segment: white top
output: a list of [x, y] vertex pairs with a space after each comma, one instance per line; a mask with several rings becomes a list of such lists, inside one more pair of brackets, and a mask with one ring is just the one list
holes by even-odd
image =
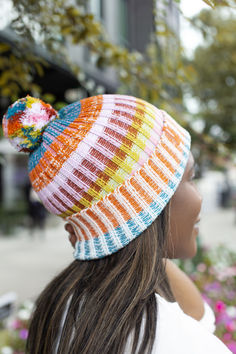
[[[172, 303], [168, 302], [163, 298], [156, 294], [156, 298], [158, 303], [158, 312], [156, 336], [152, 353], [157, 354], [230, 354], [231, 352], [217, 337], [212, 334], [215, 329], [215, 316], [209, 306], [205, 302], [205, 312], [203, 318], [199, 321], [195, 320], [191, 317], [185, 314], [176, 302]], [[131, 343], [132, 334], [127, 343], [125, 354], [131, 354]]]
[[[213, 312], [206, 302], [204, 306], [205, 309], [203, 317], [200, 321], [195, 320], [191, 317], [185, 314], [179, 306], [177, 302], [172, 303], [168, 302], [158, 294], [156, 294], [156, 298], [158, 306], [157, 329], [152, 354], [230, 354], [231, 352], [217, 337], [212, 334], [215, 329], [215, 317]], [[124, 354], [130, 354], [132, 346], [131, 340], [133, 334], [131, 333], [128, 339]], [[143, 319], [140, 333], [142, 337], [145, 322], [145, 318]], [[61, 325], [62, 330], [68, 308], [66, 308]], [[55, 347], [54, 353], [56, 354], [58, 349], [59, 341], [58, 341]], [[75, 333], [72, 329], [72, 338]], [[58, 338], [60, 338], [61, 334], [60, 332]], [[71, 298], [68, 302], [68, 306], [70, 302]]]

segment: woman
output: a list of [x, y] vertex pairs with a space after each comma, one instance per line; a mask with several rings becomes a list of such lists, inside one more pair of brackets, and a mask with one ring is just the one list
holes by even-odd
[[[58, 353], [62, 354], [83, 353], [169, 353], [190, 354], [229, 353], [226, 347], [204, 327], [206, 313], [199, 294], [193, 285], [184, 280], [178, 281], [178, 273], [166, 258], [187, 258], [195, 256], [201, 200], [193, 182], [194, 174], [194, 162], [190, 150], [190, 135], [165, 112], [140, 99], [119, 95], [104, 95], [88, 98], [74, 103], [57, 112], [50, 106], [39, 100], [28, 96], [10, 106], [3, 120], [4, 133], [19, 151], [29, 152], [29, 175], [33, 188], [49, 211], [64, 218], [74, 250], [75, 261], [52, 281], [39, 297], [31, 324], [27, 346], [27, 352], [37, 354]], [[187, 299], [193, 294], [193, 303]], [[184, 314], [180, 307], [189, 315]], [[180, 306], [175, 301], [175, 295]]]

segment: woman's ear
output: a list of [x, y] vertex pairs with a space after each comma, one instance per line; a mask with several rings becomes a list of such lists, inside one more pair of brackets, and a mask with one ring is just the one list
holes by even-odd
[[68, 237], [71, 244], [73, 248], [75, 248], [75, 244], [77, 240], [77, 239], [74, 229], [72, 225], [68, 223], [66, 223], [65, 227], [64, 225], [65, 230], [69, 233], [69, 237]]

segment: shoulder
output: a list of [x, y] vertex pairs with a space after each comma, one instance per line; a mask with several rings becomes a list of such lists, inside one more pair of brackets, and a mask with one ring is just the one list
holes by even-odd
[[173, 352], [176, 354], [230, 354], [230, 352], [218, 338], [205, 329], [203, 325], [189, 316], [186, 315], [180, 308], [177, 303], [172, 303], [168, 302], [160, 296], [156, 295], [158, 307], [157, 330], [153, 353], [167, 354]]

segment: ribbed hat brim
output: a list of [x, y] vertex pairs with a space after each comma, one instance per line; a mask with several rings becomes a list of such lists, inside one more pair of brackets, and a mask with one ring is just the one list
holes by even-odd
[[78, 240], [76, 243], [74, 257], [81, 260], [89, 260], [101, 258], [116, 252], [124, 247], [151, 225], [165, 207], [175, 192], [182, 178], [188, 159], [191, 139], [189, 133], [167, 114], [163, 111], [164, 119], [164, 123], [161, 137], [153, 153], [140, 169], [139, 169], [112, 192], [108, 194], [88, 208], [84, 209], [79, 212], [68, 217], [66, 219], [74, 228]]

